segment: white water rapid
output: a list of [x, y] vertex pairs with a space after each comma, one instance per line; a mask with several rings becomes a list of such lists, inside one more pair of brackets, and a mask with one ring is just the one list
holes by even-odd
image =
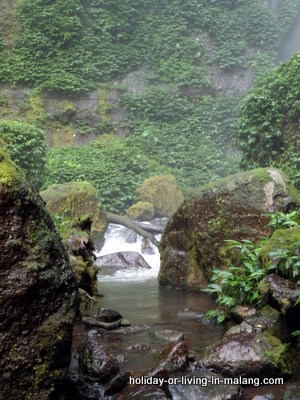
[[[135, 268], [120, 270], [116, 271], [116, 273], [112, 275], [106, 275], [105, 272], [100, 272], [100, 278], [101, 282], [106, 281], [145, 281], [151, 279], [155, 279], [158, 275], [160, 263], [160, 257], [158, 248], [152, 245], [154, 253], [153, 255], [146, 254], [142, 254], [141, 250], [143, 238], [124, 226], [115, 224], [109, 224], [108, 228], [105, 234], [105, 241], [101, 251], [96, 253], [97, 257], [113, 253], [125, 251], [130, 251], [137, 252], [143, 256], [145, 260], [151, 267], [151, 269]], [[160, 240], [161, 235], [156, 235], [156, 239]]]

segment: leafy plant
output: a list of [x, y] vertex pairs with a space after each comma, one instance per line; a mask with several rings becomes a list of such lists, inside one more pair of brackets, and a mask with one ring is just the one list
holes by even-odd
[[291, 278], [295, 278], [300, 276], [300, 242], [294, 243], [292, 248], [285, 248], [287, 249], [278, 248], [268, 254], [273, 263], [268, 266], [268, 270], [276, 270], [276, 272], [280, 271], [284, 276], [290, 276]]
[[294, 210], [290, 213], [276, 212], [276, 213], [268, 215], [271, 219], [268, 225], [270, 227], [274, 230], [282, 228], [288, 228], [292, 226], [300, 225], [300, 210]]
[[260, 295], [258, 291], [258, 284], [262, 278], [266, 275], [266, 271], [261, 265], [259, 258], [259, 253], [263, 245], [264, 240], [261, 240], [259, 244], [257, 245], [247, 240], [240, 242], [233, 240], [228, 240], [227, 243], [229, 244], [228, 249], [236, 251], [237, 265], [233, 265], [230, 261], [224, 270], [217, 269], [213, 270], [213, 274], [211, 278], [211, 283], [202, 291], [217, 295], [217, 304], [222, 307], [231, 308], [239, 304], [251, 304], [260, 302]]
[[10, 157], [15, 161], [18, 166], [23, 169], [26, 174], [28, 179], [32, 181], [38, 188], [43, 184], [46, 156], [46, 151], [44, 143], [44, 132], [33, 125], [24, 123], [20, 121], [14, 121], [0, 120], [0, 138], [4, 140], [7, 145]]

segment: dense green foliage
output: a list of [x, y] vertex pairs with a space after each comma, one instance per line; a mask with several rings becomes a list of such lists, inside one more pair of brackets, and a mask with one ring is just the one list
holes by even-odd
[[39, 188], [43, 182], [46, 157], [46, 150], [43, 142], [44, 140], [44, 132], [33, 125], [24, 123], [19, 121], [12, 121], [0, 120], [0, 138], [3, 139], [7, 146], [11, 159], [26, 172], [27, 178], [35, 184]]
[[[246, 48], [253, 47], [258, 50], [250, 57], [254, 71], [258, 73], [261, 67], [269, 66], [273, 59], [281, 36], [288, 28], [297, 11], [299, 0], [279, 0], [278, 15], [277, 21], [264, 2], [256, 0], [248, 1], [226, 0], [219, 1], [197, 0], [163, 0], [159, 2], [153, 0], [135, 1], [112, 0], [21, 0], [17, 12], [18, 27], [13, 47], [5, 52], [5, 61], [0, 68], [0, 76], [2, 80], [32, 83], [47, 89], [59, 89], [67, 91], [78, 91], [87, 90], [101, 82], [120, 76], [143, 65], [153, 71], [152, 79], [175, 84], [179, 86], [190, 85], [200, 88], [209, 86], [207, 63], [216, 63], [224, 70], [243, 63], [246, 55]], [[214, 40], [214, 48], [212, 54], [203, 50], [207, 33]]]
[[97, 140], [82, 148], [58, 148], [49, 150], [48, 159], [46, 166], [47, 172], [44, 187], [45, 188], [54, 183], [62, 183], [70, 181], [80, 181], [85, 180], [91, 182], [101, 195], [104, 207], [114, 212], [126, 212], [127, 208], [133, 204], [136, 199], [135, 192], [136, 188], [149, 176], [165, 172], [157, 165], [142, 154], [135, 154], [128, 143], [113, 136], [108, 136], [104, 135], [101, 139]]
[[123, 98], [123, 104], [128, 111], [128, 127], [133, 130], [133, 134], [124, 139], [109, 137], [103, 137], [83, 148], [61, 149], [51, 149], [48, 153], [47, 171], [45, 188], [51, 184], [75, 180], [88, 180], [98, 189], [102, 196], [104, 206], [113, 211], [124, 212], [135, 202], [135, 190], [144, 179], [157, 174], [171, 173], [175, 176], [184, 192], [188, 191], [206, 183], [237, 171], [238, 160], [227, 154], [226, 144], [231, 139], [234, 129], [234, 121], [236, 105], [236, 100], [222, 96], [216, 99], [210, 97], [204, 98], [197, 106], [193, 106], [190, 102], [179, 96], [175, 90], [159, 89], [152, 89], [143, 96], [139, 95]]
[[264, 78], [260, 79], [242, 103], [240, 113], [237, 129], [237, 138], [236, 142], [238, 146], [243, 152], [242, 167], [247, 169], [262, 166], [274, 165], [285, 168], [294, 182], [300, 189], [300, 138], [299, 134], [300, 104], [300, 54], [296, 54], [288, 62], [284, 63], [269, 73]]

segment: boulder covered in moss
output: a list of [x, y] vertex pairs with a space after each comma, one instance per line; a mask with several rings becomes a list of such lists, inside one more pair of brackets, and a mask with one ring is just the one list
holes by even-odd
[[84, 181], [79, 182], [70, 182], [62, 184], [56, 184], [52, 185], [40, 194], [46, 203], [48, 210], [52, 213], [56, 213], [64, 217], [70, 217], [81, 218], [84, 216], [90, 216], [93, 222], [92, 225], [92, 237], [95, 244], [96, 248], [100, 248], [104, 239], [104, 235], [107, 225], [106, 216], [98, 194], [96, 190], [91, 183]]
[[154, 216], [155, 212], [154, 209], [153, 204], [149, 202], [139, 201], [128, 209], [128, 215], [131, 219], [141, 221], [146, 221], [151, 220]]
[[300, 202], [299, 194], [281, 171], [273, 168], [262, 168], [254, 170], [243, 172], [227, 177], [204, 187], [184, 201], [167, 225], [160, 245], [161, 265], [159, 276], [159, 282], [164, 285], [169, 285], [179, 288], [199, 290], [205, 287], [209, 282], [213, 268], [222, 268], [229, 256], [225, 240], [231, 239], [238, 240], [247, 239], [256, 242], [261, 238], [268, 235], [268, 219], [264, 214], [279, 211], [286, 212], [299, 206]]
[[33, 187], [29, 186], [23, 175], [0, 149], [0, 316], [0, 398], [20, 400], [46, 400], [55, 398], [54, 392], [70, 364], [73, 325], [78, 305], [78, 292], [74, 274], [68, 262], [66, 252], [43, 201]]
[[174, 177], [170, 175], [166, 175], [162, 176], [154, 176], [144, 181], [141, 186], [136, 192], [141, 201], [148, 202], [152, 204], [154, 208], [154, 217], [170, 217], [175, 212], [178, 207], [182, 202], [184, 198], [182, 193], [176, 182]]
[[260, 252], [260, 257], [264, 266], [268, 268], [272, 267], [274, 269], [278, 270], [282, 275], [295, 281], [300, 280], [300, 269], [299, 265], [300, 257], [300, 226], [296, 225], [288, 229], [277, 229], [273, 234], [271, 238], [266, 241]]

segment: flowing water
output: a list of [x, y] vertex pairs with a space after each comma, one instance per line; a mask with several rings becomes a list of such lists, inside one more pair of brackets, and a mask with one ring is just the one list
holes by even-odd
[[[131, 326], [111, 331], [102, 331], [100, 335], [95, 329], [87, 328], [83, 325], [77, 325], [74, 334], [74, 346], [85, 336], [91, 336], [110, 351], [119, 361], [121, 372], [132, 370], [135, 376], [154, 368], [159, 364], [159, 354], [164, 346], [170, 341], [156, 338], [155, 333], [166, 329], [171, 330], [182, 331], [189, 348], [189, 354], [194, 356], [197, 361], [205, 354], [205, 349], [219, 340], [227, 328], [202, 320], [203, 313], [215, 307], [214, 301], [205, 294], [181, 291], [159, 286], [157, 280], [160, 262], [158, 249], [155, 248], [152, 255], [142, 254], [152, 269], [124, 269], [113, 273], [101, 272], [98, 277], [99, 282], [98, 287], [101, 297], [89, 314], [93, 315], [101, 307], [111, 308], [119, 312], [131, 322]], [[110, 225], [105, 236], [105, 244], [97, 256], [123, 251], [135, 251], [141, 253], [142, 238], [121, 225]], [[197, 385], [170, 387], [174, 400], [218, 400], [228, 398], [225, 392], [233, 390], [232, 387], [211, 386], [204, 388]], [[250, 400], [256, 395], [271, 392], [275, 395], [275, 400], [282, 399], [284, 387], [266, 387], [252, 387], [244, 388], [243, 395], [243, 400]], [[203, 374], [200, 369], [189, 373], [195, 376]]]
[[[159, 270], [160, 260], [158, 249], [154, 247], [154, 255], [142, 254], [152, 269], [128, 269], [116, 271], [113, 275], [105, 271], [99, 274], [99, 293], [103, 296], [92, 312], [96, 311], [99, 306], [113, 309], [119, 312], [130, 321], [132, 327], [105, 333], [104, 341], [109, 343], [111, 353], [125, 359], [124, 369], [130, 369], [137, 373], [152, 368], [158, 364], [157, 355], [163, 345], [168, 343], [154, 337], [154, 332], [167, 329], [183, 331], [190, 350], [200, 357], [205, 347], [219, 340], [223, 332], [223, 328], [210, 323], [201, 323], [201, 318], [205, 312], [214, 307], [214, 302], [210, 297], [204, 294], [180, 291], [159, 286], [157, 280]], [[97, 256], [123, 251], [135, 251], [141, 254], [142, 238], [123, 226], [111, 224], [106, 232], [104, 245]]]

